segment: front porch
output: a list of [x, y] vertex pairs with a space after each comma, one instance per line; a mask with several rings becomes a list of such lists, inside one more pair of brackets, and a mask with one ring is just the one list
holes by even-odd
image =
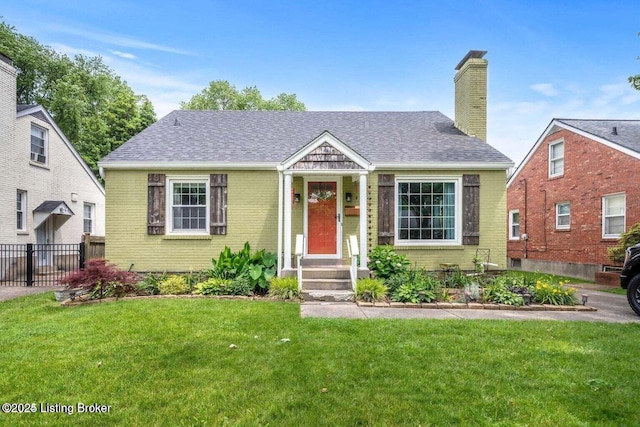
[[[282, 257], [278, 267], [280, 276], [292, 276], [297, 274], [294, 255], [307, 262], [316, 262], [322, 265], [352, 265], [351, 254], [358, 253], [355, 277], [368, 275], [367, 259], [368, 225], [368, 176], [374, 169], [371, 164], [326, 131], [279, 166], [278, 242], [278, 252]], [[302, 236], [301, 241], [293, 252], [294, 236]], [[355, 236], [355, 240], [348, 237]]]

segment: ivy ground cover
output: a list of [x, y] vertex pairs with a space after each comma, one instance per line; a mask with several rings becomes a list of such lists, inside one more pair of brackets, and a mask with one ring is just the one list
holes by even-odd
[[[511, 426], [606, 426], [639, 425], [640, 419], [633, 397], [640, 393], [640, 381], [633, 357], [640, 352], [640, 325], [581, 322], [411, 319], [369, 319], [363, 320], [300, 318], [298, 303], [180, 298], [132, 299], [62, 308], [50, 293], [0, 303], [0, 395], [5, 403], [35, 403], [37, 413], [0, 413], [0, 425], [107, 426], [111, 425], [236, 426], [436, 425]], [[109, 405], [107, 413], [77, 413], [77, 403]], [[71, 405], [76, 412], [42, 412], [42, 405]]]

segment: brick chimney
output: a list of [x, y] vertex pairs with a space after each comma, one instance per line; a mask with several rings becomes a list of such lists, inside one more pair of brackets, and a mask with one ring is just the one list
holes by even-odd
[[486, 142], [487, 124], [487, 71], [488, 61], [482, 57], [488, 52], [484, 51], [470, 50], [455, 68], [457, 72], [454, 78], [455, 88], [455, 120], [454, 125], [463, 132], [471, 136], [474, 136]]

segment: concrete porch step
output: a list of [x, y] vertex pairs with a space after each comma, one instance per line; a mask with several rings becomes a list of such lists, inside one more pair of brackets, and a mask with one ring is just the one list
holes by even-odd
[[302, 267], [302, 276], [303, 280], [310, 279], [337, 279], [350, 280], [350, 271], [349, 267]]
[[354, 302], [354, 295], [353, 291], [349, 290], [325, 290], [309, 289], [302, 291], [302, 297], [304, 301], [315, 301], [338, 302]]
[[323, 278], [311, 279], [303, 279], [302, 284], [303, 289], [330, 290], [351, 290], [352, 288], [351, 280], [347, 278], [348, 279], [327, 279]]

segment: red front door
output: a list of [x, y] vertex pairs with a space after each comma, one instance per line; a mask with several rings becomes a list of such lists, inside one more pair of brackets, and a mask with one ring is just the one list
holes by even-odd
[[337, 217], [337, 187], [336, 182], [308, 182], [308, 191], [307, 195], [308, 205], [308, 254], [313, 255], [337, 255], [337, 239], [336, 235]]

